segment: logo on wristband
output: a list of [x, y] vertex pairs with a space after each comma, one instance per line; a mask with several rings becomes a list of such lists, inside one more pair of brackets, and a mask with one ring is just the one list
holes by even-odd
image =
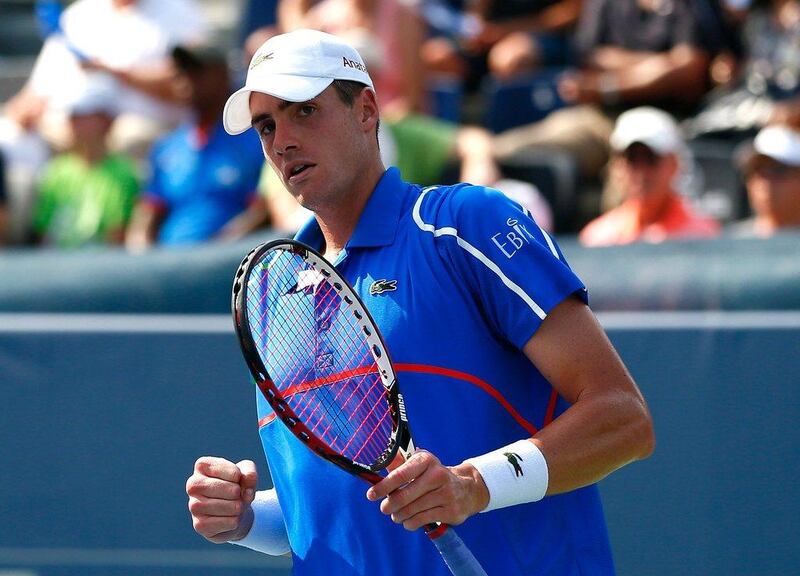
[[525, 475], [521, 467], [520, 462], [524, 460], [517, 454], [512, 452], [504, 452], [503, 454], [507, 459], [512, 466], [515, 473], [515, 477], [520, 477]]

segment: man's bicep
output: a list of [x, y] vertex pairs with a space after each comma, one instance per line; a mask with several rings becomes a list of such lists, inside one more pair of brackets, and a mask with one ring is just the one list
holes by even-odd
[[565, 299], [550, 312], [540, 327], [523, 348], [524, 353], [550, 383], [560, 396], [573, 404], [586, 394], [616, 390], [629, 392], [636, 391], [636, 387], [628, 371], [591, 310], [578, 296], [574, 295]]

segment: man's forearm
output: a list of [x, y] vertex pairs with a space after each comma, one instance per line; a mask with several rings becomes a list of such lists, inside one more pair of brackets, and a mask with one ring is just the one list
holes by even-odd
[[653, 101], [668, 98], [689, 103], [696, 101], [706, 90], [706, 77], [709, 61], [707, 54], [689, 48], [680, 48], [667, 53], [653, 55], [637, 63], [614, 72], [620, 99], [627, 102]]

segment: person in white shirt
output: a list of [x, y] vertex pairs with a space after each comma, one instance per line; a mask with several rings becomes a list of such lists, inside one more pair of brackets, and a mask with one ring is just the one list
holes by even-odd
[[169, 57], [170, 51], [176, 45], [204, 42], [207, 35], [207, 25], [201, 9], [193, 0], [78, 0], [67, 7], [60, 18], [60, 29], [46, 39], [28, 82], [6, 105], [6, 114], [18, 124], [28, 129], [39, 128], [48, 140], [56, 146], [63, 144], [65, 117], [61, 100], [66, 88], [75, 89], [86, 83], [92, 73], [110, 74], [118, 84], [120, 117], [111, 139], [113, 147], [136, 153], [144, 150], [155, 137], [173, 127], [185, 117], [186, 109], [180, 104], [172, 86], [172, 71]]

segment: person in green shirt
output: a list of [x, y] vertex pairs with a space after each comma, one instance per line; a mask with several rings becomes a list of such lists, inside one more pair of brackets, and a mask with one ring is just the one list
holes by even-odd
[[39, 187], [39, 193], [34, 210], [32, 229], [36, 240], [42, 244], [71, 248], [94, 244], [118, 244], [122, 242], [126, 225], [130, 217], [140, 188], [136, 165], [132, 159], [124, 155], [113, 153], [108, 149], [107, 138], [115, 118], [116, 87], [112, 78], [99, 75], [91, 78], [87, 83], [69, 102], [68, 109], [73, 142], [69, 151], [57, 155], [45, 166]]

